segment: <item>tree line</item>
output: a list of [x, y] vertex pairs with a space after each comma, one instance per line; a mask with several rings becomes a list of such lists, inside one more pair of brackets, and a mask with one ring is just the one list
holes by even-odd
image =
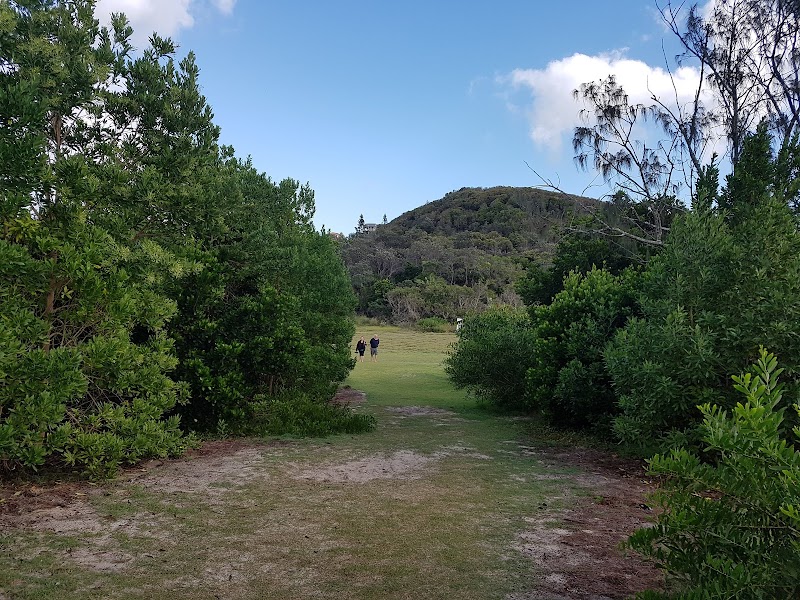
[[[702, 78], [694, 102], [676, 107], [653, 95], [651, 105], [632, 105], [613, 77], [580, 86], [574, 96], [586, 102], [585, 122], [575, 130], [574, 143], [578, 165], [596, 169], [618, 188], [609, 203], [618, 219], [612, 222], [602, 212], [566, 232], [548, 267], [532, 266], [517, 285], [527, 308], [501, 307], [467, 319], [445, 367], [453, 382], [502, 407], [539, 414], [556, 426], [586, 430], [649, 459], [650, 470], [663, 478], [657, 500], [662, 508], [654, 527], [637, 532], [628, 544], [654, 559], [670, 575], [668, 593], [645, 593], [645, 598], [786, 598], [800, 595], [800, 252], [798, 99], [800, 90], [800, 5], [785, 1], [721, 0], [707, 10], [668, 3], [659, 9], [685, 49], [680, 61], [696, 66]], [[721, 159], [702, 151], [720, 130], [725, 135], [728, 176], [720, 177]], [[662, 129], [662, 141], [649, 145], [630, 136], [645, 119]]]
[[349, 349], [355, 300], [334, 242], [313, 228], [314, 193], [293, 179], [276, 182], [221, 144], [211, 108], [199, 91], [199, 69], [191, 52], [179, 61], [173, 41], [153, 35], [147, 48], [136, 54], [129, 41], [132, 30], [123, 14], [113, 15], [110, 27], [100, 27], [94, 16], [95, 1], [24, 0], [0, 3], [0, 286], [0, 468], [5, 473], [15, 469], [76, 468], [96, 477], [111, 474], [121, 465], [148, 457], [180, 454], [194, 439], [188, 432], [245, 433], [320, 433], [371, 428], [370, 420], [333, 407], [327, 401], [352, 366]]
[[521, 306], [515, 285], [528, 264], [538, 264], [549, 257], [557, 239], [559, 227], [586, 211], [586, 207], [597, 208], [597, 200], [567, 196], [533, 188], [495, 187], [491, 188], [463, 188], [408, 212], [370, 232], [364, 232], [361, 227], [341, 242], [341, 252], [348, 269], [357, 299], [357, 313], [397, 323], [412, 323], [436, 321], [454, 323], [456, 318], [483, 311], [492, 304]]

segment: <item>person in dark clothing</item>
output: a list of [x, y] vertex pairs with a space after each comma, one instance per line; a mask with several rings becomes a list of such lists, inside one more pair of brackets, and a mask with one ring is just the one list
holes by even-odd
[[378, 347], [379, 343], [379, 339], [377, 335], [374, 335], [370, 340], [371, 362], [377, 362]]
[[358, 342], [357, 341], [356, 350], [359, 355], [359, 362], [363, 362], [366, 346], [365, 338], [362, 336]]

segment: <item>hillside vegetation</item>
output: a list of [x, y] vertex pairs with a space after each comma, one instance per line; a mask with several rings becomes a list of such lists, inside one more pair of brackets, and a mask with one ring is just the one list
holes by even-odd
[[528, 264], [548, 265], [563, 227], [589, 212], [602, 208], [600, 201], [532, 188], [494, 187], [490, 188], [463, 188], [406, 213], [368, 233], [357, 230], [342, 243], [342, 253], [359, 300], [358, 310], [363, 314], [404, 323], [426, 318], [453, 319], [457, 316], [480, 311], [491, 303], [521, 304], [514, 287]]

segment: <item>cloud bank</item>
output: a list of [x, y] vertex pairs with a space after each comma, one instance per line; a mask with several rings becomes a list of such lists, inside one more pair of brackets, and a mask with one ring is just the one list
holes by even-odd
[[126, 14], [134, 30], [133, 43], [141, 48], [153, 32], [157, 32], [164, 37], [176, 37], [181, 30], [193, 27], [195, 23], [195, 16], [202, 10], [212, 10], [227, 15], [232, 14], [237, 0], [98, 0], [95, 13], [101, 23], [108, 24], [111, 14], [121, 12]]
[[699, 73], [695, 68], [681, 67], [670, 74], [662, 68], [651, 66], [641, 61], [626, 58], [623, 50], [594, 56], [576, 54], [550, 63], [543, 69], [517, 69], [499, 78], [497, 82], [513, 91], [526, 93], [521, 106], [510, 104], [509, 109], [523, 111], [529, 120], [531, 138], [538, 147], [555, 152], [561, 151], [565, 136], [571, 137], [574, 127], [579, 125], [579, 111], [585, 106], [573, 98], [572, 92], [583, 83], [599, 80], [613, 74], [629, 96], [629, 102], [650, 104], [653, 95], [670, 104], [691, 102], [699, 82]]

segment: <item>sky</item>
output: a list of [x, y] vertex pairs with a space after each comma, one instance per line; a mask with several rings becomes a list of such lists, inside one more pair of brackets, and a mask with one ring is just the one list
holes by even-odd
[[[351, 234], [362, 214], [367, 223], [388, 220], [463, 187], [540, 186], [546, 178], [567, 192], [601, 198], [610, 191], [594, 173], [579, 172], [574, 163], [571, 138], [582, 105], [572, 98], [572, 89], [614, 73], [633, 101], [644, 101], [651, 92], [675, 95], [664, 62], [678, 51], [652, 0], [537, 2], [529, 0], [453, 0], [388, 2], [371, 0], [99, 0], [95, 15], [104, 23], [111, 12], [125, 12], [134, 28], [134, 45], [141, 49], [153, 30], [178, 42], [180, 57], [192, 50], [197, 56], [201, 88], [221, 130], [221, 143], [235, 147], [238, 157], [251, 157], [255, 167], [277, 181], [290, 177], [313, 187], [316, 201], [315, 226]], [[695, 69], [673, 71], [679, 96], [690, 92], [698, 77]]]

